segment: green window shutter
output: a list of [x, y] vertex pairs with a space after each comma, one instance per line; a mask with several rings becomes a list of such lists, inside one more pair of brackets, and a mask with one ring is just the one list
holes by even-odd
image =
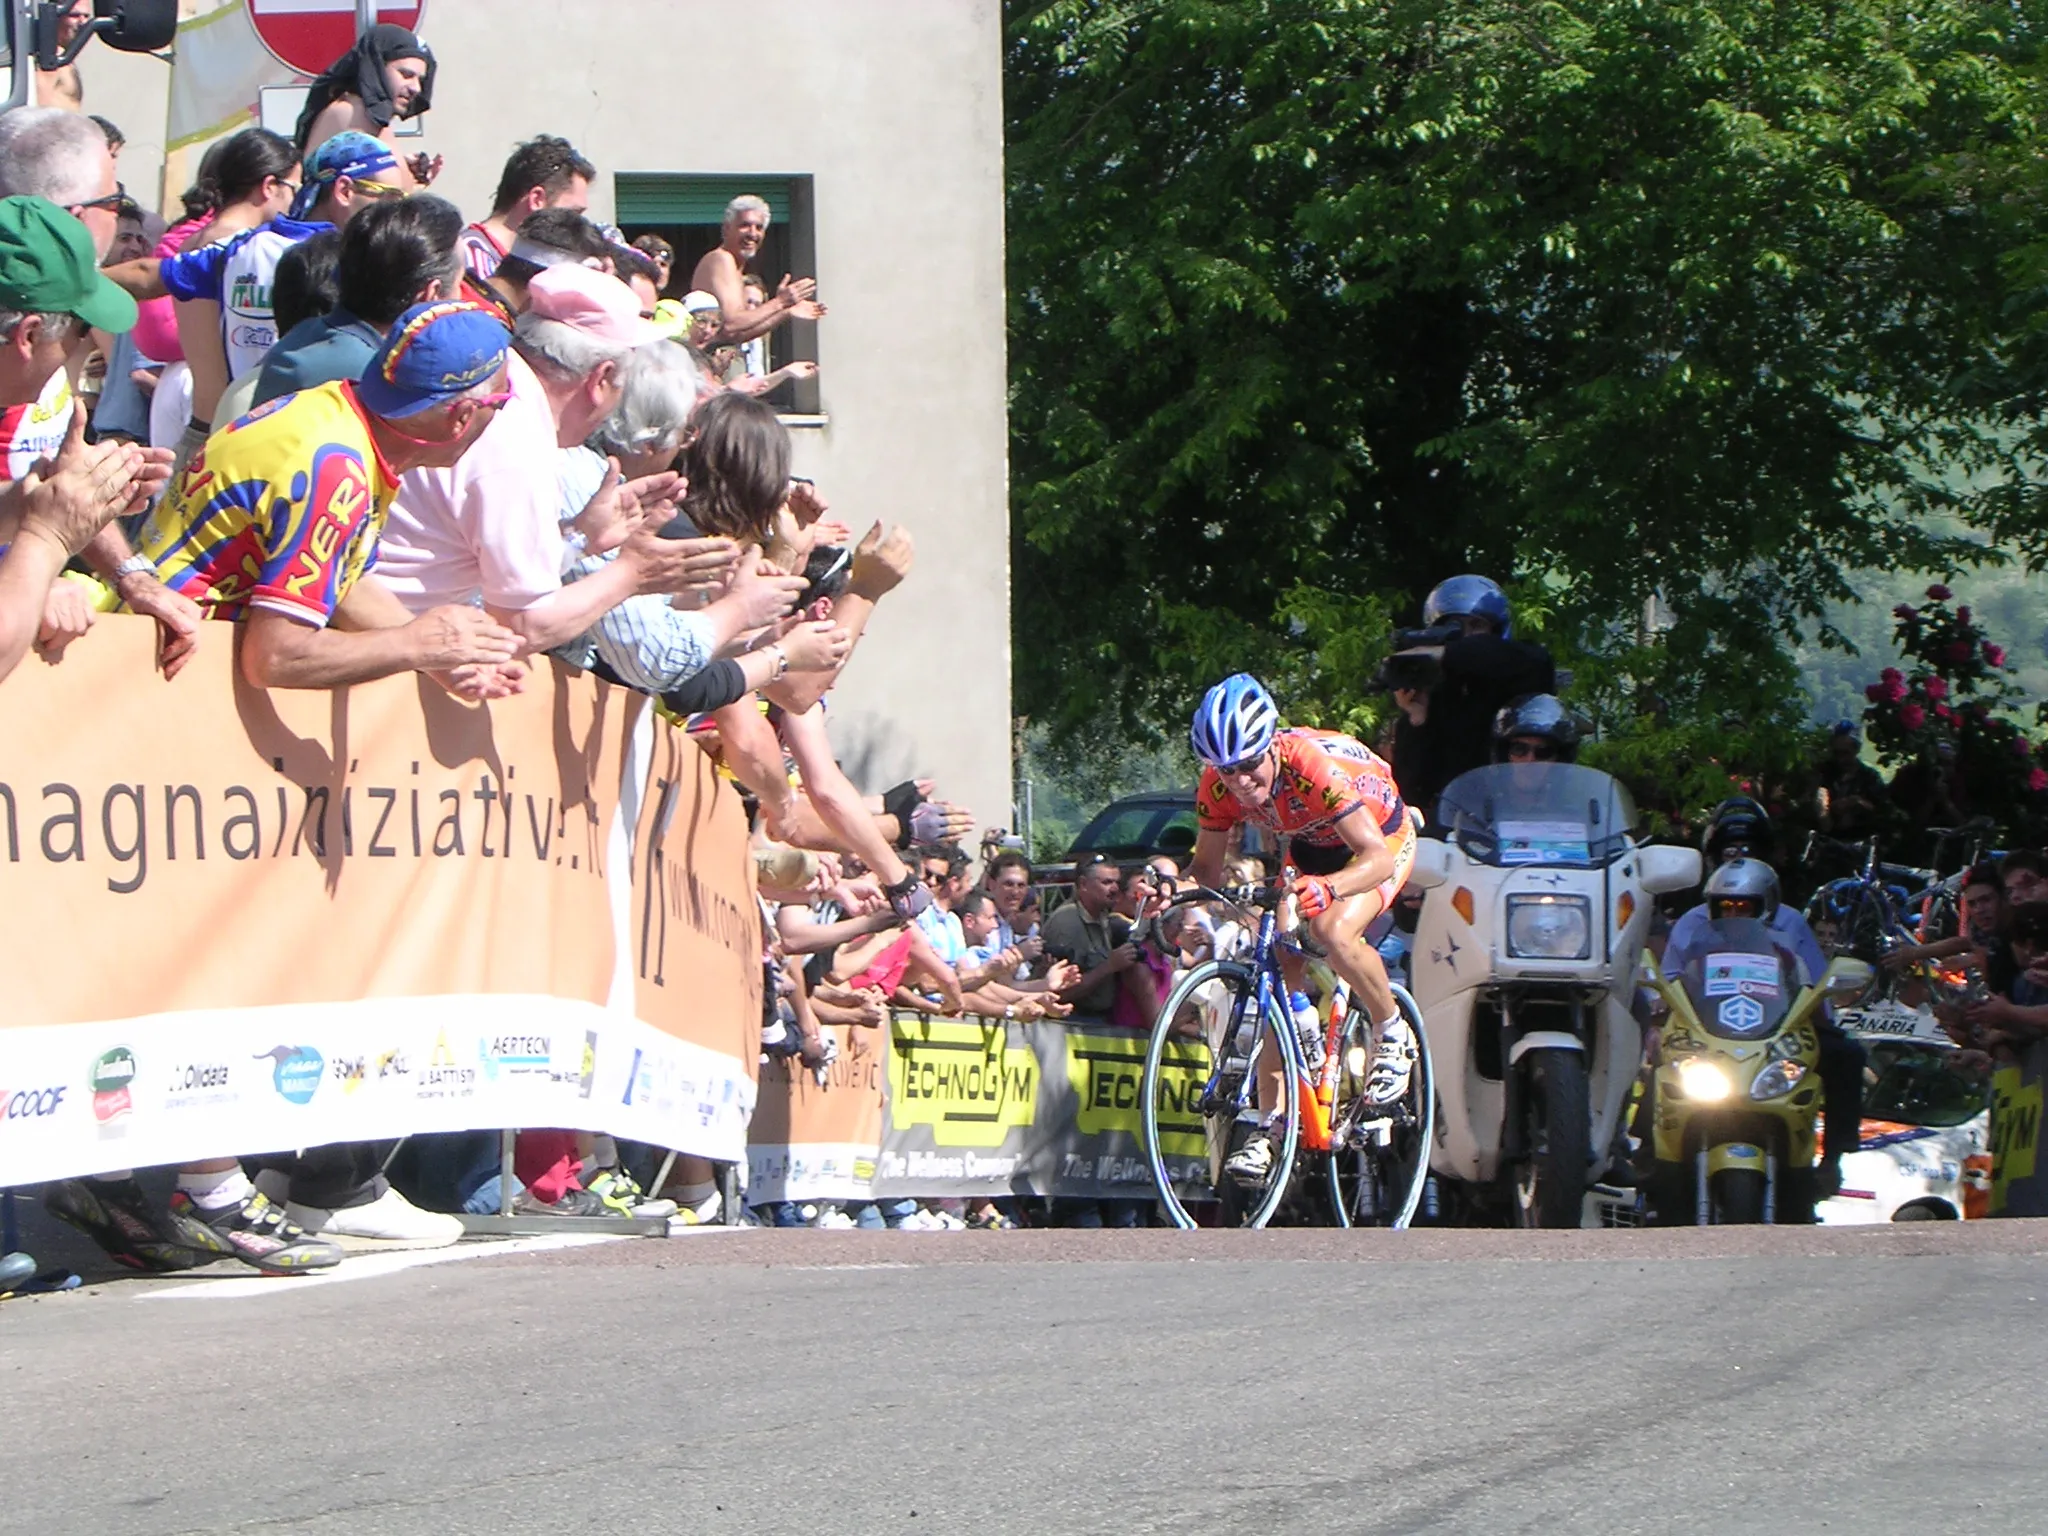
[[768, 202], [773, 222], [783, 223], [791, 216], [788, 177], [654, 173], [618, 173], [615, 177], [615, 218], [619, 224], [714, 225], [721, 223], [727, 204], [738, 195], [753, 194]]

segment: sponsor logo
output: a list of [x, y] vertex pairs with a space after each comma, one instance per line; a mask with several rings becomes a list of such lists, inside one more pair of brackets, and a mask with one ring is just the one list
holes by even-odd
[[545, 1035], [500, 1035], [479, 1041], [479, 1064], [486, 1078], [496, 1082], [501, 1073], [508, 1077], [536, 1076], [552, 1078], [552, 1039]]
[[46, 1088], [13, 1090], [0, 1089], [0, 1123], [12, 1121], [48, 1118], [56, 1114], [62, 1106], [67, 1090], [66, 1084]]
[[128, 1115], [133, 1109], [132, 1083], [136, 1074], [136, 1059], [132, 1051], [124, 1046], [107, 1051], [95, 1059], [89, 1073], [88, 1084], [93, 1094], [93, 1113], [99, 1122], [106, 1124]]
[[413, 1074], [410, 1060], [402, 1050], [396, 1049], [382, 1053], [375, 1058], [375, 1078], [380, 1081], [408, 1078]]
[[231, 1067], [226, 1063], [194, 1062], [173, 1066], [165, 1093], [165, 1108], [180, 1108], [230, 1102], [237, 1096], [232, 1085]]
[[346, 1058], [335, 1058], [328, 1065], [328, 1073], [339, 1085], [344, 1095], [352, 1095], [361, 1087], [365, 1079], [368, 1068], [365, 1058], [357, 1056]]
[[1747, 1032], [1761, 1028], [1764, 1022], [1764, 1009], [1758, 1001], [1746, 995], [1728, 997], [1718, 1008], [1718, 1016], [1721, 1024], [1732, 1030]]
[[480, 1073], [476, 1067], [459, 1064], [449, 1045], [445, 1031], [439, 1033], [427, 1066], [417, 1074], [415, 1088], [416, 1096], [423, 1099], [459, 1098], [473, 1096]]
[[290, 1103], [301, 1105], [309, 1103], [318, 1091], [326, 1064], [320, 1052], [310, 1047], [281, 1045], [252, 1059], [273, 1061], [273, 1085], [276, 1092]]
[[579, 1083], [579, 1097], [588, 1101], [592, 1094], [594, 1083], [597, 1042], [597, 1036], [595, 1030], [586, 1030], [584, 1038]]

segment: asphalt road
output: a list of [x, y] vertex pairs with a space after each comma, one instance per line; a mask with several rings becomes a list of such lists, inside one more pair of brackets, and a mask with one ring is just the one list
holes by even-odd
[[388, 1533], [771, 1532], [1483, 1532], [2032, 1532], [2047, 1528], [2048, 1222], [1838, 1230], [1536, 1233], [727, 1233], [480, 1258], [343, 1283], [126, 1283], [0, 1304], [0, 1385], [13, 1430], [0, 1441], [0, 1531]]

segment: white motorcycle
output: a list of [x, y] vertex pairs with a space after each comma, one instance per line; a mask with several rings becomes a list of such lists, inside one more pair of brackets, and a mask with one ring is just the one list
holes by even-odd
[[1421, 839], [1408, 887], [1426, 892], [1410, 952], [1410, 988], [1420, 1008], [1436, 1068], [1439, 1105], [1432, 1170], [1462, 1203], [1482, 1211], [1497, 1209], [1504, 1192], [1519, 1226], [1578, 1227], [1588, 1186], [1605, 1169], [1641, 1058], [1641, 1028], [1629, 1009], [1654, 896], [1698, 884], [1703, 861], [1693, 848], [1637, 845], [1637, 812], [1625, 787], [1604, 772], [1571, 763], [1500, 764], [1463, 773], [1443, 792], [1436, 838]]

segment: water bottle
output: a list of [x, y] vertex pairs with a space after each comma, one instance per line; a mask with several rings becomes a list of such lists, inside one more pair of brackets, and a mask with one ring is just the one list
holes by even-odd
[[1322, 1023], [1313, 1003], [1305, 992], [1296, 991], [1289, 994], [1289, 1007], [1300, 1042], [1306, 1067], [1312, 1074], [1320, 1068], [1324, 1054], [1324, 1044]]

